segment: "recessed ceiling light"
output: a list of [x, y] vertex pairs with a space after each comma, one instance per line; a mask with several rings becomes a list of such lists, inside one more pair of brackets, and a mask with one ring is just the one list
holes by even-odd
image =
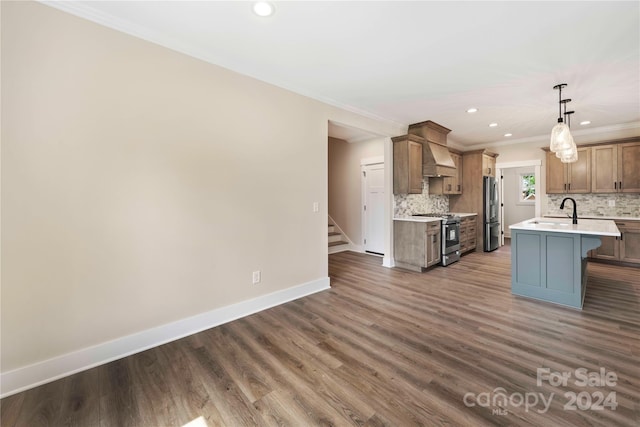
[[591, 124], [591, 122], [587, 120], [588, 121], [584, 121], [580, 122], [580, 125], [587, 125]]
[[271, 16], [274, 12], [275, 8], [274, 7], [271, 3], [263, 1], [258, 1], [260, 2], [255, 2], [253, 6], [253, 10], [255, 14], [262, 17], [266, 17]]
[[511, 137], [512, 135], [512, 133], [507, 133], [503, 135], [506, 137]]
[[469, 108], [467, 111], [467, 113], [474, 113], [478, 111], [478, 109], [476, 108]]
[[499, 125], [496, 123], [491, 123], [490, 122], [489, 127], [496, 127]]

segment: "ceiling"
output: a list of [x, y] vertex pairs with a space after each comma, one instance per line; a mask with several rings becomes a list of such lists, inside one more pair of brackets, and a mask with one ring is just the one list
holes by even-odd
[[[500, 2], [478, 1], [464, 2], [405, 2], [387, 1], [319, 2], [293, 1], [273, 2], [277, 12], [267, 19], [253, 15], [250, 2], [197, 1], [193, 2], [146, 1], [145, 2], [44, 2], [52, 6], [250, 76], [348, 110], [406, 125], [430, 119], [452, 130], [448, 139], [461, 147], [532, 140], [548, 135], [558, 116], [558, 92], [551, 88], [558, 83], [568, 83], [562, 96], [573, 99], [568, 108], [576, 111], [570, 122], [575, 135], [608, 128], [636, 126], [640, 123], [640, 1]], [[331, 136], [346, 132], [347, 139], [361, 139], [367, 135], [335, 124]], [[465, 111], [472, 106], [479, 110], [472, 115]], [[578, 125], [588, 119], [591, 125]]]

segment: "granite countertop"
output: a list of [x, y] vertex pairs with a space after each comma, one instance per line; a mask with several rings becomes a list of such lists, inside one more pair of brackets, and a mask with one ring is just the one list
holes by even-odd
[[602, 236], [620, 236], [620, 233], [613, 220], [593, 219], [578, 219], [578, 224], [573, 224], [570, 218], [559, 219], [553, 218], [537, 217], [516, 224], [510, 225], [509, 228], [521, 230], [550, 232], [567, 233]]
[[[587, 215], [585, 216], [579, 216], [578, 219], [591, 219], [614, 220], [625, 220], [640, 221], [640, 217], [636, 217], [628, 216], [624, 217], [614, 216], [591, 216]], [[569, 218], [565, 215], [548, 214], [550, 215], [544, 215], [544, 217], [549, 218]]]

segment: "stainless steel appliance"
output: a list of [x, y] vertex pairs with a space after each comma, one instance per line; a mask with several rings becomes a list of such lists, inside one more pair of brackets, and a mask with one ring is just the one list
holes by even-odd
[[412, 216], [435, 217], [440, 217], [442, 222], [441, 229], [441, 265], [446, 266], [460, 259], [460, 217], [452, 214], [446, 214], [428, 213], [426, 214], [417, 214]]
[[494, 177], [485, 176], [483, 179], [483, 184], [484, 196], [483, 200], [484, 212], [483, 218], [484, 224], [484, 251], [487, 252], [498, 249], [500, 240], [499, 203], [498, 187]]

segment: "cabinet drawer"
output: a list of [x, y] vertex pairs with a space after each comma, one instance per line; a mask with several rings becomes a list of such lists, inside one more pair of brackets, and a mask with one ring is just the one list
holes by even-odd
[[615, 222], [617, 227], [619, 228], [623, 228], [632, 231], [640, 231], [640, 221], [632, 221], [626, 220], [620, 221], [616, 220]]
[[434, 221], [427, 223], [427, 229], [428, 231], [433, 230], [439, 230], [441, 225], [440, 222]]

